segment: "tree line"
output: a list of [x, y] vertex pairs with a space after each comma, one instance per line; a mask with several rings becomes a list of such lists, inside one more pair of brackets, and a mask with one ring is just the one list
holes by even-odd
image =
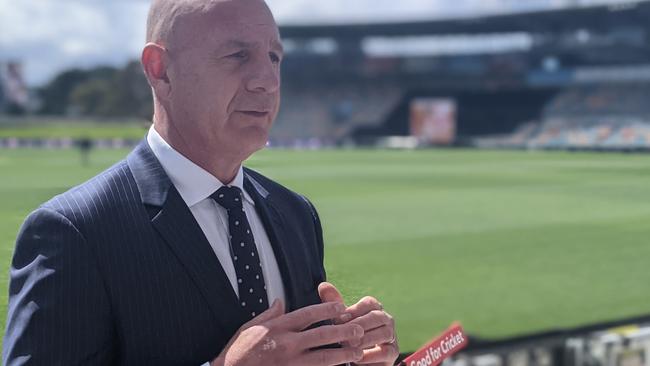
[[78, 69], [71, 69], [61, 73], [48, 83], [36, 91], [39, 101], [38, 114], [54, 116], [80, 116], [122, 118], [137, 118], [150, 119], [153, 111], [151, 91], [139, 62], [133, 61], [122, 68], [108, 67], [98, 67], [86, 70]]

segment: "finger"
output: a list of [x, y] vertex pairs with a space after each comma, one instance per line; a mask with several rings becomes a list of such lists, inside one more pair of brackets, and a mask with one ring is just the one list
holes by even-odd
[[393, 342], [395, 338], [394, 330], [387, 326], [383, 326], [373, 330], [365, 332], [362, 338], [358, 347], [364, 349], [371, 348], [377, 345]]
[[373, 297], [368, 296], [363, 298], [355, 304], [347, 308], [346, 313], [351, 315], [352, 319], [355, 319], [367, 314], [372, 311], [377, 310], [383, 310], [383, 305]]
[[271, 307], [265, 311], [245, 324], [243, 328], [248, 328], [264, 323], [280, 316], [284, 314], [284, 304], [282, 300], [276, 299], [273, 303]]
[[300, 344], [300, 348], [304, 350], [321, 346], [350, 341], [354, 341], [358, 344], [364, 335], [364, 330], [358, 324], [345, 324], [343, 325], [329, 325], [307, 330], [296, 334], [298, 344]]
[[389, 314], [383, 311], [379, 310], [374, 310], [362, 316], [352, 320], [351, 323], [357, 324], [363, 327], [364, 331], [368, 331], [384, 326], [394, 327], [394, 321], [393, 317]]
[[[344, 300], [339, 290], [332, 284], [328, 282], [322, 282], [318, 287], [318, 291], [320, 298], [322, 302], [333, 302], [344, 303]], [[352, 316], [349, 314], [343, 314], [341, 318], [332, 319], [335, 324], [341, 324], [346, 322], [352, 319]]]
[[318, 291], [320, 298], [323, 302], [337, 302], [344, 303], [344, 300], [341, 294], [336, 287], [332, 284], [328, 282], [322, 282], [318, 287]]
[[326, 349], [310, 351], [299, 357], [299, 362], [297, 363], [301, 365], [320, 366], [333, 366], [361, 360], [364, 355], [363, 351], [358, 348], [349, 348], [344, 348]]
[[364, 364], [387, 363], [394, 364], [395, 360], [399, 357], [399, 348], [396, 342], [393, 344], [385, 344], [379, 345], [371, 349], [363, 351], [364, 357], [355, 363], [359, 364]]
[[341, 315], [345, 311], [345, 307], [342, 303], [328, 302], [329, 303], [318, 304], [305, 307], [276, 318], [272, 320], [273, 324], [292, 331], [299, 332], [311, 325], [318, 322], [335, 318]]

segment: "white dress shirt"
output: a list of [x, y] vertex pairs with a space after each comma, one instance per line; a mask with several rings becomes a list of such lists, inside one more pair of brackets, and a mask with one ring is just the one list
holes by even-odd
[[[239, 296], [236, 272], [230, 254], [229, 232], [227, 211], [209, 197], [224, 184], [211, 174], [188, 159], [169, 145], [152, 126], [147, 136], [147, 142], [196, 220], [209, 242], [229, 280], [234, 291]], [[227, 185], [240, 188], [244, 196], [243, 206], [254, 236], [255, 243], [260, 257], [269, 303], [270, 305], [277, 299], [285, 300], [285, 291], [277, 262], [271, 245], [260, 218], [255, 209], [255, 203], [243, 187], [244, 175], [241, 165], [235, 179]], [[197, 243], [187, 243], [187, 245], [194, 245]]]

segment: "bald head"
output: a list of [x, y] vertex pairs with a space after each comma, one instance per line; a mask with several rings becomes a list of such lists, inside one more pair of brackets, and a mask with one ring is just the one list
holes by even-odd
[[156, 43], [164, 46], [168, 46], [170, 41], [170, 36], [173, 32], [173, 30], [181, 19], [189, 15], [204, 11], [216, 3], [225, 0], [153, 0], [149, 12], [147, 22], [147, 42]]
[[153, 0], [149, 12], [147, 22], [147, 43], [154, 43], [169, 47], [173, 40], [174, 31], [183, 20], [190, 17], [207, 13], [213, 10], [218, 4], [242, 0]]

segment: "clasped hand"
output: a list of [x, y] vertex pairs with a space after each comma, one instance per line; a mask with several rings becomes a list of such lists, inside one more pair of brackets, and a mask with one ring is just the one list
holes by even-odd
[[[211, 362], [211, 366], [285, 365], [290, 366], [331, 366], [349, 363], [365, 364], [377, 366], [392, 366], [399, 354], [399, 349], [396, 341], [393, 319], [374, 298], [366, 297], [350, 307], [346, 307], [338, 290], [330, 283], [322, 283], [319, 287], [319, 294], [323, 303], [310, 306], [285, 314], [284, 305], [279, 299], [266, 311], [242, 326], [217, 358]], [[321, 321], [332, 321], [333, 325], [326, 325], [311, 329], [310, 326]], [[339, 343], [341, 348], [322, 349], [318, 347]]]
[[[399, 355], [399, 346], [396, 338], [395, 325], [393, 317], [383, 309], [382, 304], [375, 298], [368, 296], [363, 298], [355, 304], [347, 307], [343, 315], [333, 320], [335, 324], [357, 324], [363, 328], [364, 333], [357, 347], [363, 349], [363, 356], [361, 360], [357, 361], [350, 361], [359, 364], [375, 366], [393, 366]], [[343, 299], [340, 293], [333, 284], [325, 282], [320, 284], [318, 289], [320, 297], [323, 302], [332, 302], [343, 304]], [[349, 344], [344, 341], [342, 344], [347, 347]]]

